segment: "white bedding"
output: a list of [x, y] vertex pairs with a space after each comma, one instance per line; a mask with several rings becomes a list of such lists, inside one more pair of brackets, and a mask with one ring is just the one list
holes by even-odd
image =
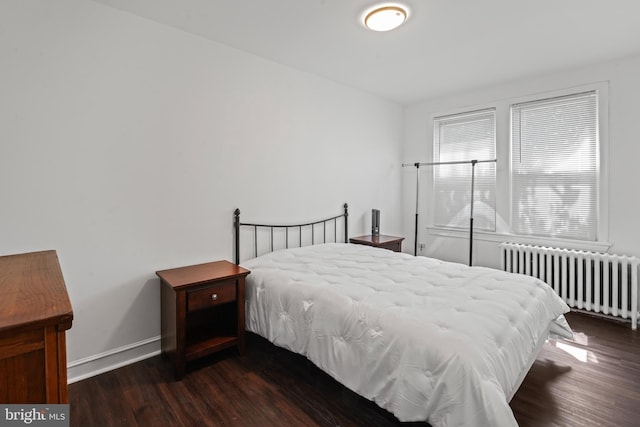
[[548, 336], [550, 323], [554, 325], [553, 332], [572, 336], [562, 314], [570, 309], [545, 283], [533, 278], [480, 267], [472, 267], [353, 244], [323, 244], [275, 252], [241, 263], [252, 272], [247, 278], [247, 329], [266, 338], [275, 344], [306, 356], [319, 367], [347, 387], [393, 413], [401, 421], [427, 421], [434, 426], [477, 426], [496, 427], [517, 425], [508, 403], [534, 359], [540, 343]]

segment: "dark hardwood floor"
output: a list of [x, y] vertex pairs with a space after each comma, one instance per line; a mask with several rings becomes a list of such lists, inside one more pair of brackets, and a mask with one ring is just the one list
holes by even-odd
[[[170, 363], [158, 356], [70, 385], [71, 426], [278, 426], [289, 425], [312, 426], [389, 426], [401, 424], [392, 415], [346, 389], [324, 374], [305, 358], [275, 347], [255, 335], [249, 334], [247, 353], [240, 357], [232, 350], [191, 364], [185, 377], [179, 382], [173, 381]], [[576, 334], [574, 342], [548, 341], [510, 405], [521, 427], [571, 427], [640, 426], [640, 331], [632, 331], [629, 325], [571, 312], [567, 317]]]

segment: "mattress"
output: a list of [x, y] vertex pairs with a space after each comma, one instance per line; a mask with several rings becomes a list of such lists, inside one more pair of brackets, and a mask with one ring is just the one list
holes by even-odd
[[276, 345], [303, 355], [345, 386], [391, 412], [401, 421], [427, 421], [434, 426], [517, 426], [508, 402], [520, 384], [551, 328], [555, 333], [571, 338], [571, 331], [563, 316], [570, 309], [545, 283], [532, 277], [479, 267], [472, 267], [360, 245], [331, 243], [273, 252], [241, 263], [252, 272], [247, 278], [246, 299], [247, 329], [262, 336]]

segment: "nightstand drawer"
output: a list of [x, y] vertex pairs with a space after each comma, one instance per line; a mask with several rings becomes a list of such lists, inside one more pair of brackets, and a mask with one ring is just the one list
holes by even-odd
[[391, 250], [395, 252], [401, 252], [401, 248], [402, 242], [400, 241], [395, 241], [397, 242], [392, 242], [379, 245], [380, 248]]
[[191, 311], [198, 310], [215, 306], [215, 305], [234, 301], [236, 300], [236, 280], [231, 281], [222, 282], [210, 287], [194, 291], [187, 292], [187, 311]]

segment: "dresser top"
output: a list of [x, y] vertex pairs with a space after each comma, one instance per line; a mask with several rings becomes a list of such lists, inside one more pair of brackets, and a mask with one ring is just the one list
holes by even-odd
[[0, 256], [0, 331], [11, 328], [33, 326], [40, 326], [50, 324], [60, 324], [63, 329], [69, 329], [73, 318], [73, 314], [57, 255], [54, 250], [4, 256]]

